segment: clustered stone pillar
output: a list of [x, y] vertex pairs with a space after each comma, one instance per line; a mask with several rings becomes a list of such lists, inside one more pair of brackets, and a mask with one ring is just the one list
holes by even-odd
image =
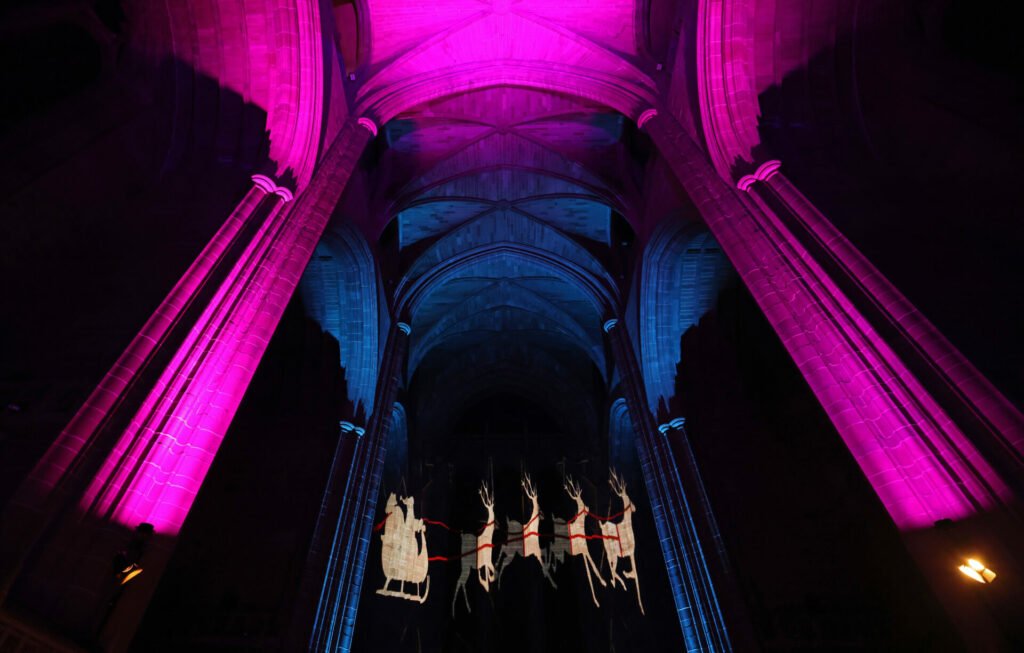
[[267, 176], [253, 176], [253, 184], [225, 222], [155, 311], [20, 486], [4, 512], [4, 529], [0, 541], [0, 566], [3, 582], [0, 598], [6, 595], [18, 567], [47, 521], [75, 489], [75, 480], [82, 481], [81, 469], [89, 469], [88, 456], [103, 448], [102, 430], [123, 403], [158, 349], [193, 304], [199, 289], [206, 285], [224, 261], [245, 226], [265, 203], [268, 211], [275, 211], [280, 203], [293, 199], [289, 190], [277, 187]]
[[722, 538], [689, 436], [685, 427], [686, 418], [676, 417], [663, 424], [659, 425], [658, 430], [669, 440], [674, 440], [677, 445], [678, 454], [674, 457], [682, 462], [683, 471], [681, 478], [686, 494], [695, 498], [699, 508], [699, 521], [706, 533], [705, 540], [709, 542], [714, 549], [723, 573], [730, 573], [731, 569]]
[[998, 647], [998, 629], [957, 582], [954, 551], [931, 533], [935, 524], [957, 523], [966, 541], [1018, 577], [1015, 552], [1022, 543], [1020, 523], [1009, 508], [1021, 499], [1022, 416], [778, 172], [778, 162], [770, 162], [739, 182], [739, 191], [719, 177], [703, 152], [672, 117], [651, 109], [643, 113], [637, 123], [647, 131], [786, 348], [889, 513], [950, 615], [974, 645]]
[[[290, 209], [291, 193], [259, 175], [240, 204], [154, 314], [31, 475], [4, 516], [4, 552], [15, 551], [16, 564], [4, 568], [8, 601], [56, 629], [82, 641], [98, 641], [108, 652], [126, 649], [170, 554], [174, 542], [235, 413], [332, 212], [375, 127], [365, 119], [345, 124], [325, 155], [309, 186]], [[124, 589], [116, 586], [111, 567], [114, 555], [137, 539], [140, 525], [148, 540], [141, 561], [145, 572]], [[169, 350], [157, 369], [149, 371], [145, 387], [139, 387], [142, 372], [160, 349]], [[124, 401], [129, 393], [138, 393], [139, 403]], [[115, 419], [115, 414], [127, 412], [131, 419]], [[181, 332], [178, 339], [167, 338], [173, 329]]]
[[769, 160], [738, 181], [737, 187], [746, 193], [762, 212], [776, 216], [801, 242], [817, 260], [830, 262], [835, 271], [831, 276], [839, 283], [846, 282], [844, 290], [876, 328], [889, 328], [883, 334], [919, 380], [986, 456], [1018, 493], [1024, 488], [1024, 416], [914, 307], [784, 175], [779, 160]]
[[734, 650], [687, 493], [684, 489], [673, 455], [662, 433], [655, 427], [653, 417], [648, 409], [641, 372], [625, 327], [615, 318], [604, 323], [636, 433], [639, 457], [675, 603], [687, 651], [720, 652]]
[[390, 330], [386, 342], [374, 403], [374, 410], [364, 434], [357, 440], [346, 479], [340, 508], [333, 518], [333, 534], [325, 567], [316, 565], [313, 555], [305, 573], [322, 581], [311, 634], [307, 644], [310, 651], [349, 651], [351, 647], [379, 489], [386, 455], [386, 446], [398, 391], [401, 387], [411, 328], [406, 322], [396, 322]]
[[311, 627], [318, 610], [319, 601], [326, 581], [330, 556], [332, 566], [337, 562], [335, 546], [338, 535], [337, 529], [342, 512], [349, 509], [345, 502], [347, 493], [352, 484], [353, 461], [367, 431], [364, 427], [345, 420], [339, 422], [339, 435], [332, 458], [317, 517], [292, 610], [291, 622], [286, 635], [285, 650], [303, 650], [310, 644]]
[[768, 319], [847, 444], [895, 522], [903, 529], [927, 527], [942, 519], [959, 519], [1000, 504], [1011, 495], [1007, 484], [942, 407], [921, 384], [883, 336], [869, 322], [820, 262], [773, 213], [751, 210], [715, 172], [709, 161], [674, 119], [654, 112], [641, 121]]

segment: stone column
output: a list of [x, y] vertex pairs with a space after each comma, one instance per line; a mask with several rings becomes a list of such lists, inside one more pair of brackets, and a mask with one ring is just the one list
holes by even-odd
[[110, 437], [102, 438], [104, 428], [127, 401], [130, 390], [136, 386], [145, 369], [193, 304], [199, 289], [205, 286], [225, 264], [250, 219], [259, 212], [275, 211], [278, 204], [292, 200], [291, 192], [275, 184], [268, 177], [256, 175], [249, 190], [210, 241], [165, 298], [20, 486], [3, 513], [3, 527], [0, 539], [0, 603], [2, 603], [24, 556], [68, 496], [82, 489], [82, 469], [90, 469], [89, 456], [104, 455], [112, 444]]
[[659, 537], [676, 608], [687, 651], [704, 651], [709, 652], [732, 651], [733, 647], [695, 521], [689, 498], [683, 487], [673, 454], [663, 436], [656, 428], [647, 403], [641, 372], [625, 327], [615, 318], [604, 323], [636, 433], [639, 457]]
[[411, 329], [407, 323], [397, 321], [388, 334], [371, 417], [364, 435], [359, 436], [348, 472], [341, 505], [332, 524], [333, 535], [325, 567], [316, 564], [318, 556], [311, 555], [306, 574], [321, 579], [320, 592], [311, 634], [306, 645], [310, 651], [349, 651], [352, 644], [360, 595], [373, 524], [394, 404], [401, 385]]
[[674, 119], [651, 110], [640, 121], [704, 218], [708, 226], [788, 350], [897, 525], [903, 529], [929, 527], [941, 519], [961, 519], [1001, 504], [1010, 497], [1009, 487], [938, 402], [928, 393], [886, 340], [869, 322], [820, 262], [775, 215], [746, 206], [735, 191], [716, 174], [709, 161]]
[[[772, 180], [778, 165], [763, 166], [757, 175], [741, 180], [741, 189], [755, 193], [748, 198], [717, 175], [705, 155], [673, 118], [650, 108], [637, 122], [647, 131], [783, 343], [897, 526], [910, 550], [965, 639], [984, 650], [1001, 650], [1003, 633], [1016, 618], [1002, 619], [961, 584], [955, 568], [961, 553], [979, 552], [1018, 579], [1022, 570], [1017, 560], [1023, 539], [1020, 521], [1009, 508], [1019, 500], [1020, 415], [949, 346], [886, 281], [783, 179]], [[1020, 583], [1013, 579], [989, 596], [1004, 606], [1022, 605]], [[964, 548], [952, 546], [932, 526], [956, 522], [957, 541], [969, 543]]]
[[311, 538], [294, 604], [291, 611], [291, 619], [282, 650], [301, 651], [309, 645], [312, 625], [316, 615], [325, 580], [329, 581], [328, 568], [337, 562], [333, 557], [335, 541], [338, 537], [337, 528], [340, 523], [340, 515], [346, 507], [346, 495], [352, 484], [353, 461], [366, 433], [365, 427], [342, 420], [339, 424], [339, 435], [331, 461], [331, 466], [321, 499], [320, 508]]
[[714, 550], [723, 573], [732, 573], [722, 538], [692, 446], [685, 425], [685, 418], [676, 417], [658, 426], [658, 430], [669, 440], [674, 440], [678, 447], [669, 447], [678, 451], [674, 459], [682, 461], [683, 471], [681, 477], [686, 493], [693, 498], [699, 509], [699, 521], [705, 534], [705, 541], [709, 543]]
[[[291, 209], [284, 210], [285, 191], [273, 188], [276, 199], [260, 223], [253, 227], [227, 271], [190, 315], [186, 334], [155, 378], [127, 426], [114, 434], [113, 443], [82, 493], [76, 487], [36, 542], [31, 556], [21, 565], [10, 596], [21, 609], [82, 640], [97, 640], [108, 652], [126, 649], [172, 550], [174, 542], [273, 333], [338, 200], [373, 130], [364, 120], [347, 122], [325, 155], [311, 183]], [[111, 559], [142, 523], [153, 530], [141, 562], [145, 572], [123, 588], [112, 585]], [[217, 252], [237, 236], [242, 226], [229, 219], [230, 227], [218, 236], [175, 291], [170, 308], [192, 300], [206, 279], [202, 272]], [[118, 383], [130, 384], [133, 378], [124, 371], [145, 362], [144, 352], [174, 317], [159, 310], [136, 341], [112, 373]], [[247, 208], [266, 194], [270, 180], [257, 178], [257, 186], [242, 203]], [[87, 406], [73, 424], [91, 425], [104, 419]], [[66, 455], [58, 465], [44, 465], [44, 476], [75, 461]], [[78, 426], [63, 442], [75, 443], [87, 429]], [[109, 391], [102, 386], [96, 395], [109, 402]]]
[[775, 215], [814, 257], [832, 267], [831, 276], [893, 348], [908, 368], [949, 415], [1020, 495], [1024, 485], [1024, 415], [977, 370], [828, 220], [782, 173], [780, 161], [772, 160], [761, 165], [755, 172], [740, 179], [736, 187], [746, 192], [762, 211]]

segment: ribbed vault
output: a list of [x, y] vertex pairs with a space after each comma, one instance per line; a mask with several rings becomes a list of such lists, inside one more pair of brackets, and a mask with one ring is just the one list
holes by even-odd
[[371, 205], [380, 222], [368, 231], [382, 235], [382, 247], [394, 248], [399, 264], [394, 306], [412, 325], [407, 375], [410, 380], [412, 436], [422, 442], [447, 437], [467, 412], [496, 397], [519, 396], [551, 417], [550, 431], [581, 441], [592, 440], [599, 426], [609, 366], [601, 325], [606, 316], [619, 310], [619, 292], [611, 254], [614, 235], [640, 213], [643, 160], [636, 160], [624, 141], [630, 128], [621, 114], [588, 100], [533, 88], [486, 88], [429, 102], [399, 114], [383, 128], [384, 149], [371, 193]]
[[366, 193], [369, 209], [362, 230], [387, 262], [384, 275], [394, 313], [413, 327], [406, 370], [411, 438], [443, 436], [475, 405], [500, 396], [518, 395], [552, 417], [551, 431], [592, 439], [602, 421], [610, 367], [601, 325], [611, 315], [621, 313], [620, 292], [627, 263], [616, 247], [633, 240], [634, 222], [644, 214], [643, 173], [646, 161], [631, 144], [637, 116], [656, 102], [655, 63], [648, 50], [647, 3], [625, 0], [603, 2], [599, 11], [583, 0], [555, 3], [538, 0], [442, 0], [427, 7], [407, 0], [371, 0], [354, 4], [355, 20], [335, 13], [359, 29], [358, 63], [349, 80], [356, 113], [381, 125]]
[[642, 4], [631, 0], [603, 2], [598, 12], [585, 2], [552, 3], [540, 0], [447, 0], [427, 6], [407, 0], [385, 0], [367, 2], [368, 23], [374, 35], [365, 69], [369, 77], [356, 94], [360, 111], [387, 121], [404, 110], [437, 98], [494, 86], [515, 86], [551, 90], [599, 101], [627, 115], [636, 116], [655, 93], [655, 83], [644, 69], [638, 16]]

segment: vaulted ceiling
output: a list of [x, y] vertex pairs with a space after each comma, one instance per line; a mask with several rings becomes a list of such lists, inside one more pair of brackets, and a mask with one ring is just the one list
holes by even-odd
[[654, 66], [642, 56], [641, 3], [619, 0], [551, 2], [544, 0], [442, 0], [428, 5], [410, 0], [369, 0], [360, 19], [361, 31], [369, 35], [362, 39], [362, 83], [355, 97], [360, 114], [370, 113], [385, 121], [409, 107], [472, 89], [502, 85], [554, 89], [604, 102], [626, 113], [635, 108], [637, 98], [652, 97], [656, 86], [646, 70]]
[[592, 435], [599, 426], [600, 403], [610, 382], [601, 324], [619, 303], [621, 262], [611, 251], [616, 241], [633, 240], [629, 222], [641, 214], [644, 162], [628, 144], [636, 136], [632, 120], [657, 90], [648, 72], [655, 64], [645, 53], [641, 8], [632, 1], [610, 0], [599, 6], [580, 0], [558, 3], [535, 0], [445, 0], [431, 5], [393, 0], [368, 2], [358, 25], [369, 33], [361, 48], [354, 94], [357, 112], [383, 121], [381, 151], [370, 177], [370, 237], [399, 260], [393, 302], [413, 326], [407, 373], [419, 404], [411, 413], [424, 438], [450, 430], [461, 414], [494, 395], [511, 394], [526, 397], [555, 417], [552, 431]]
[[600, 324], [619, 291], [608, 270], [613, 231], [622, 231], [639, 201], [640, 168], [623, 145], [623, 117], [596, 104], [545, 91], [508, 87], [479, 90], [432, 102], [396, 116], [383, 130], [387, 148], [376, 173], [371, 203], [401, 262], [396, 297], [407, 306], [413, 329], [408, 373], [422, 390], [423, 407], [415, 412], [424, 431], [449, 430], [462, 411], [501, 392], [531, 397], [559, 421], [551, 430], [592, 430], [597, 427], [594, 399], [607, 368]]

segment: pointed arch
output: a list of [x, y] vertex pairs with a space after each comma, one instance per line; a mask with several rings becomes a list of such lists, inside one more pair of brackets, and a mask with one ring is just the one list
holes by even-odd
[[323, 330], [333, 336], [339, 344], [341, 366], [345, 370], [348, 398], [353, 416], [369, 416], [372, 412], [379, 360], [380, 342], [379, 291], [378, 274], [372, 253], [366, 240], [356, 228], [344, 222], [332, 227], [321, 239], [300, 281], [299, 290], [307, 315], [318, 322]]
[[703, 225], [668, 218], [657, 228], [644, 253], [641, 277], [640, 328], [641, 357], [650, 409], [657, 415], [660, 403], [669, 404], [675, 393], [676, 366], [681, 358], [680, 338], [691, 327], [698, 323], [701, 317], [713, 308], [719, 291], [734, 274], [730, 263], [715, 240]]

